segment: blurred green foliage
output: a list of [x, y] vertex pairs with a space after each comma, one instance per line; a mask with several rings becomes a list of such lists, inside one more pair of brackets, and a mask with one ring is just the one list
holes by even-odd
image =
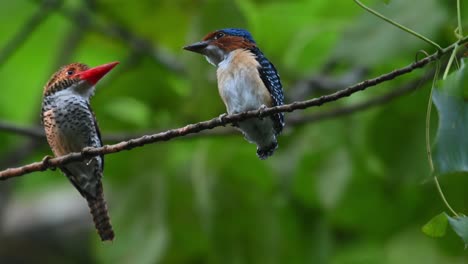
[[[425, 117], [430, 85], [425, 83], [420, 89], [393, 102], [355, 115], [287, 129], [279, 140], [280, 146], [275, 155], [266, 161], [257, 160], [255, 146], [247, 143], [240, 134], [220, 137], [184, 138], [106, 156], [105, 190], [117, 239], [111, 244], [102, 244], [92, 229], [91, 218], [87, 247], [96, 263], [444, 263], [466, 263], [464, 247], [453, 232], [438, 241], [427, 237], [419, 230], [431, 217], [445, 209], [432, 182], [426, 182], [430, 173], [425, 147]], [[430, 46], [363, 11], [350, 0], [306, 0], [288, 1], [240, 0], [234, 1], [71, 0], [63, 2], [63, 7], [51, 14], [0, 68], [0, 118], [22, 124], [38, 124], [43, 85], [59, 65], [77, 60], [93, 66], [116, 60], [123, 62], [99, 84], [92, 104], [103, 134], [149, 130], [160, 131], [217, 116], [225, 111], [217, 92], [214, 68], [200, 56], [183, 51], [182, 46], [200, 39], [208, 32], [224, 27], [243, 27], [249, 29], [259, 45], [281, 74], [286, 94], [290, 93], [295, 82], [319, 72], [325, 62], [338, 61], [341, 73], [359, 66], [368, 67], [373, 77], [413, 62], [417, 50], [435, 51]], [[456, 26], [455, 1], [433, 0], [393, 1], [369, 1], [370, 5], [390, 17], [444, 45], [454, 42], [453, 30]], [[155, 45], [158, 50], [184, 65], [184, 72], [173, 72], [139, 48], [120, 39], [107, 36], [86, 25], [74, 23], [64, 15], [63, 9], [84, 10], [97, 25], [118, 25]], [[65, 186], [72, 193], [78, 194], [58, 171], [47, 171], [11, 180], [14, 184], [13, 199], [36, 199], [48, 191]], [[0, 1], [0, 48], [16, 34], [23, 23], [40, 7], [34, 0]], [[363, 101], [396, 88], [407, 81], [421, 76], [434, 65], [430, 65], [423, 69], [323, 107], [306, 110], [305, 114]], [[462, 212], [468, 212], [466, 196], [467, 176], [449, 175], [440, 181], [453, 206]], [[0, 152], [5, 157], [26, 139], [1, 133]], [[51, 152], [45, 145], [20, 163], [38, 160]], [[462, 11], [465, 26], [468, 12]]]
[[453, 217], [447, 216], [448, 220], [450, 224], [453, 228], [456, 233], [462, 238], [465, 244], [465, 250], [468, 246], [468, 217], [464, 216], [458, 217]]
[[426, 224], [422, 227], [422, 231], [428, 236], [436, 238], [445, 236], [448, 222], [448, 218], [447, 214], [444, 212], [439, 214], [432, 219]]
[[465, 101], [464, 95], [465, 91], [468, 86], [468, 71], [462, 60], [462, 66], [460, 70], [454, 73], [444, 80], [440, 82], [440, 89], [435, 89], [432, 98], [437, 110], [439, 117], [439, 121], [436, 141], [434, 147], [434, 164], [437, 174], [443, 174], [459, 172], [468, 172], [468, 153], [464, 150], [468, 149], [468, 139], [462, 135], [468, 134], [468, 105]]

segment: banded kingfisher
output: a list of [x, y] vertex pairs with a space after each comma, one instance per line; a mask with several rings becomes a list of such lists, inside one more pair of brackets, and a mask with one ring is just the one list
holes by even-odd
[[[227, 109], [227, 114], [232, 114], [269, 107], [282, 105], [284, 101], [282, 86], [279, 75], [274, 65], [266, 58], [257, 45], [252, 36], [246, 29], [228, 28], [215, 31], [208, 34], [199, 42], [184, 47], [184, 49], [204, 55], [209, 63], [217, 67], [218, 91]], [[253, 118], [234, 124], [244, 135], [248, 141], [257, 145], [257, 156], [261, 159], [265, 159], [272, 155], [278, 146], [277, 137], [285, 126], [283, 113], [279, 113], [263, 118]]]
[[[90, 106], [90, 99], [94, 93], [96, 83], [105, 75], [118, 64], [118, 61], [92, 68], [82, 63], [72, 63], [61, 68], [52, 76], [45, 86], [43, 93], [43, 99], [41, 117], [46, 134], [47, 140], [55, 156], [62, 156], [72, 152], [80, 152], [87, 147], [101, 147], [102, 143], [99, 129], [93, 112]], [[113, 240], [114, 234], [108, 213], [106, 202], [104, 197], [101, 179], [103, 175], [104, 163], [104, 157], [102, 155], [93, 157], [88, 160], [72, 162], [59, 167], [61, 170], [79, 192], [87, 201], [97, 231], [102, 241]]]

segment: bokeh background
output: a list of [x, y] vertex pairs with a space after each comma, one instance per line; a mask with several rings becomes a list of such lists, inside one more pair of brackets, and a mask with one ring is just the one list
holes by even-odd
[[[287, 114], [289, 125], [279, 140], [280, 147], [271, 159], [260, 161], [255, 154], [255, 148], [229, 127], [106, 156], [104, 185], [116, 238], [114, 242], [102, 244], [95, 232], [85, 201], [59, 171], [37, 172], [0, 183], [0, 263], [369, 263], [468, 263], [462, 241], [451, 231], [443, 238], [437, 240], [425, 236], [420, 229], [431, 218], [445, 209], [431, 180], [425, 148], [425, 119], [433, 64], [423, 69], [327, 105]], [[94, 66], [113, 61], [122, 63], [100, 82], [92, 102], [105, 142], [109, 144], [133, 136], [158, 132], [215, 117], [226, 111], [217, 93], [215, 69], [200, 56], [181, 50], [184, 45], [197, 41], [210, 31], [227, 27], [242, 27], [250, 31], [263, 51], [281, 73], [287, 102], [307, 99], [334, 92], [355, 83], [412, 63], [419, 50], [435, 51], [428, 45], [372, 16], [349, 0], [268, 1], [264, 0], [207, 1], [47, 0], [0, 1], [0, 121], [41, 133], [39, 119], [43, 84], [61, 65], [77, 61]], [[455, 1], [435, 0], [367, 1], [374, 8], [445, 46], [454, 41], [453, 30], [456, 26]], [[51, 152], [43, 137], [0, 131], [0, 169], [35, 162]], [[440, 179], [451, 205], [460, 211], [468, 212], [466, 189], [468, 178], [454, 175]], [[316, 118], [324, 113], [374, 100], [395, 91], [402, 93], [359, 111], [345, 111], [344, 115]], [[468, 16], [468, 5], [462, 1], [463, 15]]]

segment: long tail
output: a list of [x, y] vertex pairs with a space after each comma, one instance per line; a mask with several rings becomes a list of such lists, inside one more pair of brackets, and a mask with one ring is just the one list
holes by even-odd
[[90, 209], [90, 213], [92, 214], [93, 220], [98, 233], [102, 241], [111, 240], [111, 242], [114, 238], [114, 232], [108, 214], [107, 206], [104, 197], [102, 184], [103, 183], [99, 182], [98, 189], [96, 197], [90, 197], [86, 198]]

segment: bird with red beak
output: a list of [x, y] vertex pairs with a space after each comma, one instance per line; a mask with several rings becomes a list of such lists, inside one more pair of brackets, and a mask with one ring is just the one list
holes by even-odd
[[[95, 90], [95, 86], [99, 80], [119, 63], [114, 62], [92, 68], [80, 63], [74, 63], [64, 66], [55, 73], [46, 84], [44, 89], [41, 119], [46, 132], [47, 140], [55, 156], [62, 156], [72, 152], [80, 152], [87, 147], [102, 147], [102, 142], [98, 126], [93, 112], [90, 106], [90, 99]], [[107, 207], [104, 197], [101, 179], [103, 175], [104, 157], [100, 155], [87, 160], [72, 162], [59, 167], [80, 193], [86, 199], [98, 233], [102, 241], [113, 240], [114, 234], [108, 214]]]

